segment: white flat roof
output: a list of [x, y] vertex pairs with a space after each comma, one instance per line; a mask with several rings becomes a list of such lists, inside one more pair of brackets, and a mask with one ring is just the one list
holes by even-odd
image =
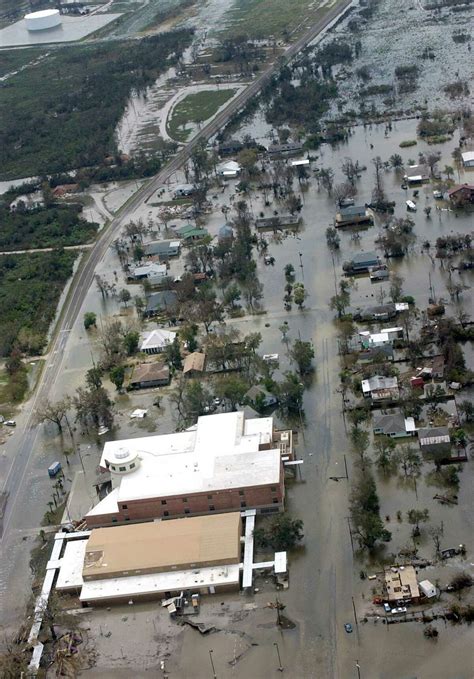
[[65, 591], [71, 589], [80, 589], [83, 584], [82, 572], [83, 568], [87, 542], [87, 539], [81, 539], [77, 540], [70, 540], [66, 541], [65, 551], [63, 556], [59, 561], [59, 570], [55, 588], [60, 591]]
[[101, 501], [90, 510], [89, 511], [86, 516], [90, 516], [114, 513], [118, 511], [118, 488], [115, 488]]
[[463, 162], [467, 162], [474, 161], [474, 151], [469, 151], [461, 153]]
[[134, 596], [157, 594], [190, 589], [198, 592], [203, 588], [208, 588], [212, 586], [229, 585], [239, 585], [240, 571], [239, 563], [225, 566], [210, 567], [192, 570], [150, 574], [92, 581], [87, 581], [83, 584], [80, 598], [80, 602], [90, 602], [128, 597], [133, 600]]
[[260, 446], [272, 444], [273, 428], [273, 417], [246, 420], [243, 412], [233, 412], [199, 417], [197, 425], [184, 432], [109, 442], [105, 444], [100, 463], [100, 467], [107, 468], [107, 462], [112, 463], [124, 458], [125, 451], [130, 459], [137, 458], [138, 464], [134, 470], [122, 475], [112, 474], [112, 482], [118, 487], [87, 514], [98, 515], [117, 511], [117, 502], [149, 498], [178, 496], [190, 493], [217, 491], [221, 489], [240, 488], [280, 483], [281, 459], [279, 447], [260, 451]]
[[309, 159], [297, 159], [291, 161], [291, 166], [295, 167], [300, 166], [308, 166], [310, 163]]

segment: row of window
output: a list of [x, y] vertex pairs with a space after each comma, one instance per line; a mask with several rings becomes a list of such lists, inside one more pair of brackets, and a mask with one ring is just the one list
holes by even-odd
[[[124, 472], [127, 471], [127, 467], [123, 466], [119, 466], [118, 468], [114, 465], [110, 465], [111, 469], [114, 471]], [[135, 468], [136, 464], [137, 463], [133, 462], [129, 464], [128, 469], [129, 470]]]
[[[185, 496], [182, 500], [183, 504], [187, 504], [189, 499]], [[270, 487], [271, 492], [275, 493], [278, 489], [274, 486]], [[245, 491], [241, 490], [239, 492], [239, 496], [243, 497], [244, 495], [245, 497]], [[167, 506], [167, 500], [161, 500], [161, 505], [165, 506], [166, 504]], [[211, 500], [213, 499], [213, 495], [207, 495], [207, 500]], [[279, 501], [274, 499], [273, 502], [277, 502]], [[126, 508], [125, 504], [122, 508]]]

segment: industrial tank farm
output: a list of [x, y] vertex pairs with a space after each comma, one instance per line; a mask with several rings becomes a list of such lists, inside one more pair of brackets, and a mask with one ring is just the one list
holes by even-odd
[[62, 20], [59, 10], [55, 9], [49, 9], [26, 14], [24, 18], [26, 25], [28, 31], [41, 31], [61, 26]]

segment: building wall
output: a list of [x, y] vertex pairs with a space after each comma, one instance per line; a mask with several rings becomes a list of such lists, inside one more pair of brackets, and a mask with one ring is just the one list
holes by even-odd
[[284, 483], [283, 474], [278, 485], [258, 486], [239, 489], [225, 490], [219, 492], [190, 494], [185, 497], [150, 498], [121, 503], [118, 514], [97, 515], [86, 518], [88, 527], [96, 527], [129, 521], [133, 522], [150, 520], [158, 518], [173, 518], [191, 515], [203, 515], [215, 513], [251, 509], [263, 510], [274, 509], [281, 512], [284, 504]]
[[[81, 602], [83, 607], [96, 606], [108, 606], [113, 605], [128, 604], [130, 600], [137, 602], [155, 601], [159, 599], [167, 598], [180, 595], [183, 589], [168, 591], [160, 591], [144, 594], [136, 593], [131, 596], [107, 598], [85, 602]], [[215, 591], [211, 592], [209, 587], [196, 587], [191, 590], [187, 590], [190, 594], [198, 593], [203, 596], [221, 593], [240, 591], [240, 583], [235, 583], [227, 583], [220, 585], [214, 585]]]

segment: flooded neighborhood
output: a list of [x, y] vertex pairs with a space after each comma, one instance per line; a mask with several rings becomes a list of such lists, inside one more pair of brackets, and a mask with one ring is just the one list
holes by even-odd
[[[16, 49], [3, 42], [0, 110], [5, 112], [0, 193], [0, 270], [5, 316], [0, 328], [0, 511], [1, 677], [264, 677], [398, 679], [467, 679], [473, 676], [472, 634], [474, 561], [472, 508], [474, 420], [472, 294], [473, 277], [474, 131], [472, 112], [472, 6], [459, 2], [360, 2], [284, 3], [279, 0], [137, 3], [116, 0], [108, 3], [62, 3], [63, 28], [87, 17], [106, 17], [84, 39], [62, 47], [40, 26], [34, 48]], [[5, 3], [0, 19], [7, 36], [31, 32], [22, 15], [47, 6], [17, 8]]]

